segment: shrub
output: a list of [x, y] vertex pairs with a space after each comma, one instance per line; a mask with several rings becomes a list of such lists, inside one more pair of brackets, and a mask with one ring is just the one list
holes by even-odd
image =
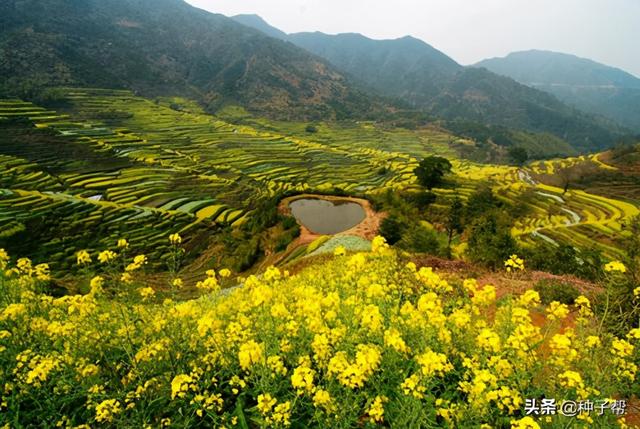
[[575, 300], [580, 294], [579, 290], [572, 284], [555, 280], [547, 279], [538, 281], [534, 286], [534, 289], [539, 293], [542, 303], [547, 305], [553, 301], [557, 301], [564, 304], [570, 305], [574, 304]]
[[466, 219], [471, 220], [481, 217], [494, 209], [502, 208], [504, 204], [500, 199], [496, 197], [490, 186], [480, 186], [474, 193], [470, 195], [465, 206], [465, 215]]
[[232, 268], [237, 272], [241, 272], [250, 268], [255, 264], [262, 254], [262, 250], [259, 237], [255, 237], [248, 241], [240, 243], [237, 247], [234, 253], [235, 264]]
[[603, 276], [604, 277], [605, 293], [599, 295], [595, 305], [596, 311], [601, 319], [601, 326], [605, 326], [610, 331], [617, 335], [622, 335], [630, 329], [640, 327], [640, 284], [635, 279], [634, 273], [630, 271], [629, 267], [619, 261], [613, 261], [605, 265]]
[[511, 234], [508, 219], [504, 216], [500, 216], [494, 212], [489, 212], [488, 214], [479, 218], [473, 224], [469, 236], [467, 253], [471, 260], [495, 269], [502, 267], [504, 261], [508, 259], [510, 255], [518, 253], [518, 249], [515, 241]]
[[300, 235], [300, 228], [298, 224], [296, 224], [290, 229], [285, 231], [277, 238], [275, 246], [275, 250], [279, 252], [285, 250], [289, 245], [292, 242]]
[[601, 278], [602, 272], [603, 259], [600, 250], [586, 249], [579, 250], [570, 245], [562, 244], [558, 246], [554, 246], [550, 244], [544, 243], [525, 250], [524, 256], [531, 268], [556, 274], [573, 274], [579, 277], [589, 280], [595, 280]]
[[508, 154], [510, 158], [516, 165], [520, 166], [524, 165], [529, 158], [529, 154], [525, 148], [518, 146], [509, 147]]
[[386, 239], [387, 242], [392, 245], [398, 242], [402, 237], [404, 226], [400, 220], [396, 216], [390, 215], [382, 220], [380, 224], [379, 230], [379, 234]]
[[415, 205], [421, 210], [425, 210], [432, 204], [436, 201], [437, 197], [433, 192], [427, 191], [422, 191], [412, 196], [412, 199]]
[[421, 253], [438, 254], [440, 245], [436, 231], [430, 228], [428, 228], [422, 225], [417, 225], [410, 229], [406, 230], [401, 241], [402, 247], [407, 250], [414, 252]]
[[282, 226], [285, 230], [298, 226], [297, 220], [292, 216], [283, 216], [282, 221]]

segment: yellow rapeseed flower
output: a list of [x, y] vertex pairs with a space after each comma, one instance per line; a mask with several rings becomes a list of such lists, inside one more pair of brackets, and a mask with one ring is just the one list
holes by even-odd
[[529, 416], [526, 416], [518, 420], [511, 420], [511, 429], [540, 429], [540, 425], [536, 421], [536, 420]]
[[264, 345], [258, 343], [253, 340], [250, 340], [245, 343], [241, 345], [238, 353], [238, 357], [240, 365], [243, 370], [247, 370], [253, 365], [258, 363], [262, 360]]
[[384, 342], [385, 346], [389, 347], [394, 350], [400, 353], [405, 353], [410, 352], [409, 348], [406, 344], [399, 331], [394, 328], [389, 328], [384, 333]]
[[189, 375], [181, 374], [174, 377], [171, 383], [171, 399], [180, 398], [184, 398], [189, 390], [195, 390], [194, 379]]
[[271, 395], [267, 393], [268, 394], [262, 394], [258, 395], [257, 400], [257, 407], [262, 415], [268, 415], [271, 411], [277, 402]]
[[597, 336], [590, 335], [585, 339], [585, 343], [588, 348], [593, 348], [597, 347], [601, 345], [601, 339]]
[[2, 248], [0, 248], [0, 270], [4, 270], [5, 269], [10, 258], [7, 252]]
[[291, 377], [291, 381], [292, 385], [298, 392], [300, 394], [304, 392], [311, 392], [314, 387], [313, 381], [314, 382], [315, 371], [310, 368], [306, 366], [299, 366], [295, 368]]
[[495, 301], [496, 297], [496, 290], [494, 286], [490, 285], [486, 285], [481, 289], [476, 291], [472, 298], [473, 304], [480, 307], [485, 307], [491, 305]]
[[607, 272], [612, 272], [625, 273], [627, 269], [623, 263], [619, 261], [612, 261], [606, 264], [605, 263], [604, 270]]
[[488, 352], [496, 353], [500, 350], [501, 346], [501, 341], [499, 336], [496, 332], [489, 328], [482, 328], [476, 338], [476, 342], [478, 346]]
[[328, 411], [330, 411], [334, 408], [333, 406], [333, 401], [331, 396], [329, 392], [325, 390], [321, 389], [317, 389], [313, 396], [313, 402], [315, 407], [323, 408]]
[[613, 354], [619, 357], [625, 358], [631, 356], [634, 350], [634, 346], [625, 340], [615, 338], [612, 342], [611, 350]]
[[424, 392], [426, 391], [426, 387], [421, 384], [421, 379], [418, 374], [414, 374], [404, 380], [400, 387], [405, 395], [410, 395], [418, 399], [424, 398]]
[[374, 398], [372, 403], [368, 409], [367, 413], [371, 422], [374, 423], [380, 423], [384, 421], [384, 403], [388, 401], [388, 397], [379, 395]]
[[540, 305], [540, 296], [538, 292], [532, 289], [529, 289], [523, 294], [519, 297], [517, 304], [524, 308], [529, 308], [535, 306]]
[[98, 293], [102, 291], [102, 288], [104, 284], [104, 278], [100, 276], [96, 276], [91, 279], [90, 284], [90, 288], [93, 294]]
[[387, 250], [389, 246], [387, 243], [385, 238], [381, 236], [376, 236], [372, 241], [371, 245], [371, 249], [373, 253], [382, 253]]
[[547, 315], [548, 319], [552, 321], [557, 320], [561, 320], [567, 317], [570, 311], [567, 305], [561, 303], [557, 301], [552, 301], [546, 310]]
[[140, 288], [138, 291], [141, 297], [145, 300], [150, 298], [154, 296], [155, 295], [155, 291], [153, 288], [149, 287], [143, 287], [145, 288]]
[[101, 252], [100, 252], [98, 256], [98, 261], [101, 263], [105, 264], [109, 263], [117, 258], [117, 254], [114, 252], [110, 250], [106, 250]]
[[516, 271], [520, 271], [524, 270], [524, 260], [518, 257], [518, 255], [514, 254], [509, 257], [504, 263], [507, 272]]
[[76, 256], [78, 266], [79, 265], [87, 265], [91, 263], [92, 261], [91, 257], [88, 251], [84, 250], [82, 250], [78, 252]]
[[428, 348], [423, 353], [416, 357], [416, 360], [421, 367], [422, 374], [427, 377], [431, 377], [437, 375], [441, 376], [450, 371], [453, 370], [453, 366], [448, 360], [447, 356], [441, 353], [434, 352]]
[[41, 281], [49, 281], [51, 277], [50, 276], [50, 269], [48, 264], [44, 263], [43, 264], [39, 264], [35, 266], [35, 270], [34, 270], [36, 278]]
[[109, 399], [103, 401], [96, 406], [96, 421], [100, 423], [105, 422], [109, 423], [113, 421], [114, 417], [122, 412], [122, 408], [121, 404], [118, 400], [114, 399]]

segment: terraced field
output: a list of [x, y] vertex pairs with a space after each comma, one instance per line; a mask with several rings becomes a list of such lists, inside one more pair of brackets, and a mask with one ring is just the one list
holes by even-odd
[[[453, 160], [456, 188], [436, 189], [442, 207], [454, 194], [466, 199], [481, 182], [490, 182], [502, 199], [529, 204], [531, 214], [517, 224], [513, 231], [525, 244], [541, 240], [587, 246], [596, 241], [609, 256], [619, 253], [619, 237], [628, 218], [638, 213], [637, 202], [615, 200], [578, 190], [563, 191], [560, 187], [539, 184], [539, 176], [553, 176], [561, 167], [585, 161], [585, 157], [535, 163], [523, 170], [506, 166], [482, 165], [458, 158], [455, 145], [471, 144], [434, 127], [416, 130], [388, 129], [373, 123], [317, 124], [317, 132], [305, 132], [306, 124], [250, 119], [237, 126], [205, 113], [195, 103], [182, 99], [145, 100], [127, 91], [92, 89], [66, 89], [64, 106], [52, 111], [21, 100], [0, 100], [0, 247], [41, 260], [54, 261], [61, 270], [71, 267], [77, 249], [102, 249], [113, 245], [121, 235], [130, 238], [133, 252], [163, 253], [167, 234], [178, 231], [189, 239], [242, 225], [253, 215], [261, 201], [288, 193], [329, 191], [338, 188], [350, 193], [367, 194], [393, 189], [417, 188], [413, 171], [421, 157], [437, 154]], [[590, 162], [602, 169], [614, 168], [592, 155]]]
[[[109, 241], [114, 242], [121, 234], [133, 238], [132, 245], [142, 251], [162, 247], [159, 240], [169, 232], [180, 231], [186, 235], [211, 231], [226, 225], [237, 226], [246, 221], [261, 200], [287, 192], [318, 191], [340, 188], [346, 191], [364, 192], [410, 184], [416, 160], [409, 155], [356, 147], [343, 142], [335, 142], [331, 145], [299, 138], [289, 134], [229, 124], [202, 112], [197, 106], [185, 100], [166, 100], [155, 102], [137, 97], [126, 91], [68, 89], [67, 93], [68, 105], [59, 111], [47, 110], [19, 100], [3, 100], [0, 104], [0, 117], [9, 119], [4, 121], [0, 159], [2, 196], [0, 201], [2, 243], [13, 249], [26, 229], [34, 233], [33, 225], [41, 224], [47, 233], [37, 235], [43, 245], [37, 255], [44, 255], [55, 246], [57, 255], [69, 265], [77, 247], [99, 248]], [[65, 221], [93, 236], [96, 232], [94, 221], [100, 225], [101, 240], [83, 239], [56, 225]], [[59, 246], [60, 241], [78, 246]], [[387, 168], [384, 174], [377, 173], [381, 167]], [[180, 108], [171, 105], [181, 102]]]

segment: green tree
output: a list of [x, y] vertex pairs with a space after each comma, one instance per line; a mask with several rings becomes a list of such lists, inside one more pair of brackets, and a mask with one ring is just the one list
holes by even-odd
[[629, 273], [632, 278], [633, 283], [640, 286], [640, 215], [637, 215], [631, 220], [629, 224], [624, 227], [627, 232], [627, 237], [624, 242], [626, 251], [625, 263], [629, 269]]
[[460, 199], [456, 196], [452, 202], [447, 215], [445, 223], [445, 227], [447, 234], [447, 256], [451, 258], [451, 243], [454, 235], [462, 233], [464, 229], [463, 217], [464, 213], [464, 207]]
[[390, 215], [382, 220], [379, 230], [380, 235], [384, 237], [389, 244], [392, 245], [398, 242], [402, 237], [404, 226], [400, 220], [394, 215]]
[[529, 158], [529, 154], [525, 148], [519, 146], [509, 147], [508, 154], [510, 158], [516, 165], [520, 166], [524, 165]]
[[451, 163], [445, 158], [437, 156], [430, 156], [423, 159], [419, 164], [414, 171], [420, 184], [430, 190], [442, 183], [444, 175], [450, 172], [452, 167]]
[[504, 204], [501, 200], [497, 198], [489, 186], [481, 186], [469, 197], [465, 209], [465, 216], [470, 221], [482, 216], [488, 212], [502, 207]]
[[499, 215], [495, 210], [490, 212], [477, 219], [472, 226], [468, 242], [468, 248], [467, 252], [471, 260], [485, 265], [495, 269], [496, 268], [502, 267], [504, 261], [512, 254], [517, 253], [517, 246], [515, 241], [510, 232], [511, 226], [506, 217]]
[[413, 200], [418, 208], [421, 210], [425, 210], [432, 204], [436, 201], [437, 197], [433, 192], [427, 191], [422, 191], [413, 196]]
[[410, 251], [418, 253], [422, 253], [437, 254], [440, 246], [437, 234], [433, 229], [417, 224], [403, 235], [401, 243], [403, 248]]

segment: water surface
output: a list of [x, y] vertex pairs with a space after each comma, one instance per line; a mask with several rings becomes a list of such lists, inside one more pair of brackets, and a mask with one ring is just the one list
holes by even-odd
[[306, 227], [312, 232], [319, 234], [328, 235], [335, 234], [349, 229], [360, 223], [365, 217], [365, 211], [361, 205], [350, 201], [331, 201], [320, 199], [305, 198], [295, 200], [289, 204], [292, 214], [296, 218], [298, 222]]

